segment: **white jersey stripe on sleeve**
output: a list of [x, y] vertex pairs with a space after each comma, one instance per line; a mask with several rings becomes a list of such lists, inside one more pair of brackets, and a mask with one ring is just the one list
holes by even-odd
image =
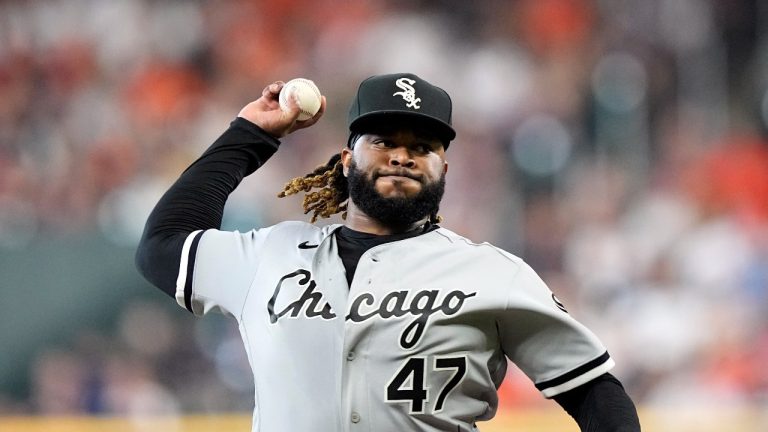
[[178, 304], [193, 313], [191, 302], [192, 286], [192, 276], [194, 268], [194, 261], [198, 242], [203, 231], [199, 230], [191, 233], [187, 238], [184, 243], [181, 254], [180, 266], [176, 283], [176, 290], [175, 297]]
[[536, 384], [536, 386], [546, 398], [550, 398], [586, 383], [611, 370], [615, 365], [614, 361], [609, 355], [607, 351], [597, 358], [559, 377], [545, 381]]

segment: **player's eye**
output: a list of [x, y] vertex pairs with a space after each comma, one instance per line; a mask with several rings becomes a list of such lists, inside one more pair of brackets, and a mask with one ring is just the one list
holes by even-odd
[[378, 139], [373, 141], [373, 143], [379, 146], [387, 148], [392, 148], [396, 146], [393, 141], [385, 139]]
[[411, 148], [415, 151], [421, 154], [427, 154], [434, 151], [434, 150], [433, 146], [429, 143], [425, 142], [416, 142]]
[[428, 153], [433, 151], [433, 147], [431, 145], [425, 143], [423, 144], [419, 144], [416, 149], [423, 153]]

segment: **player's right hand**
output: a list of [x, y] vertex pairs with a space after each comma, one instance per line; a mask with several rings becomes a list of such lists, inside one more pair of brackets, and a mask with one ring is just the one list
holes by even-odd
[[261, 97], [245, 106], [237, 115], [255, 124], [276, 138], [281, 138], [297, 130], [311, 126], [319, 120], [326, 108], [326, 97], [321, 95], [321, 107], [313, 117], [303, 121], [298, 120], [300, 110], [295, 95], [288, 98], [289, 111], [282, 110], [279, 104], [279, 94], [285, 83], [281, 81], [277, 81], [264, 88]]

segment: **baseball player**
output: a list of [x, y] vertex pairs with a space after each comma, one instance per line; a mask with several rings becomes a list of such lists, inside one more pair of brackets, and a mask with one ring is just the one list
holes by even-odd
[[[615, 363], [597, 337], [569, 314], [536, 273], [522, 259], [486, 243], [475, 243], [439, 225], [438, 211], [448, 168], [445, 155], [456, 134], [451, 125], [452, 100], [445, 91], [410, 73], [374, 76], [361, 82], [349, 112], [349, 140], [342, 150], [317, 170], [288, 182], [280, 197], [305, 191], [304, 207], [314, 223], [289, 221], [243, 233], [219, 230], [226, 199], [243, 178], [261, 167], [280, 146], [279, 138], [318, 122], [326, 108], [324, 96], [319, 113], [310, 119], [298, 122], [299, 106], [294, 97], [285, 111], [277, 104], [282, 81], [268, 85], [257, 100], [245, 106], [221, 137], [184, 172], [151, 212], [137, 254], [137, 265], [145, 277], [196, 316], [217, 310], [236, 319], [253, 373], [255, 387], [252, 431], [377, 431], [475, 431], [477, 422], [493, 418], [497, 408], [497, 389], [505, 376], [508, 358], [523, 371], [546, 398], [552, 398], [575, 418], [582, 431], [640, 431], [636, 409], [617, 379], [608, 373]], [[345, 224], [318, 227], [314, 220], [341, 212]]]

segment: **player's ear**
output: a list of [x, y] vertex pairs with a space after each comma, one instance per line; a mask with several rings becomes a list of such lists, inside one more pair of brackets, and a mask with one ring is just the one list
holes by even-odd
[[444, 166], [443, 173], [446, 174], [447, 174], [448, 170], [448, 162], [446, 161], [444, 161]]
[[349, 167], [351, 163], [353, 155], [353, 151], [346, 147], [341, 150], [341, 159], [344, 177], [348, 176]]

